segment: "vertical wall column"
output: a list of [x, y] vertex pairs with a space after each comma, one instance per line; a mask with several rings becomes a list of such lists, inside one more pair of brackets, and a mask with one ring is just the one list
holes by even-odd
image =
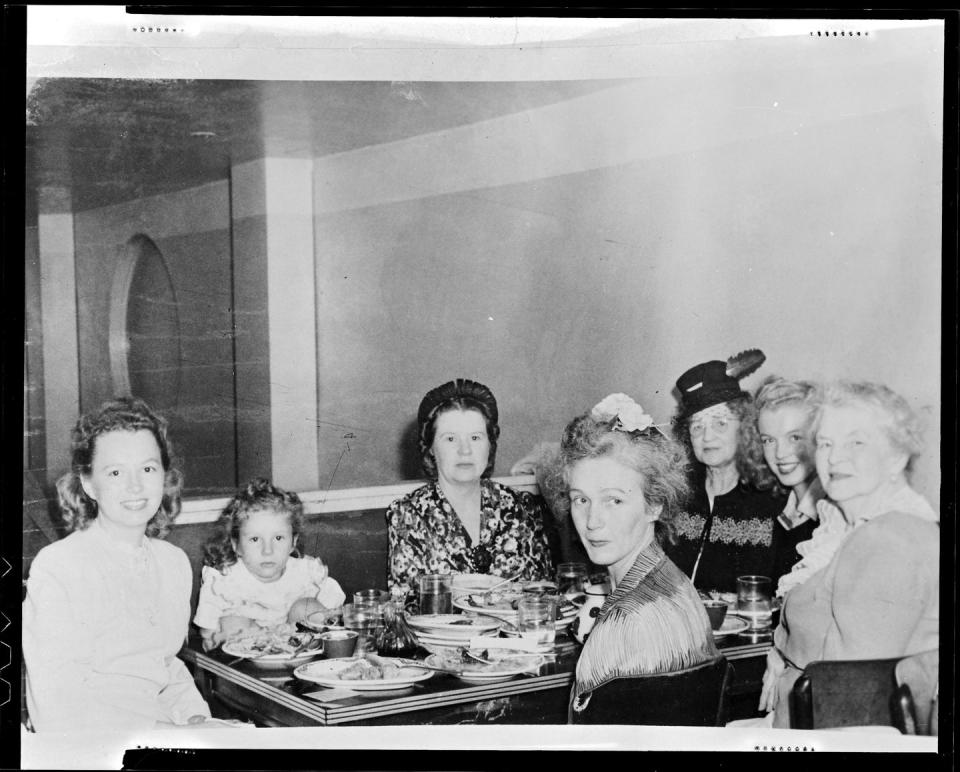
[[80, 409], [79, 369], [74, 232], [69, 192], [59, 189], [40, 190], [37, 238], [39, 255], [42, 322], [45, 433], [47, 481], [52, 483], [69, 465], [70, 429], [75, 423]]
[[236, 341], [236, 379], [238, 422], [238, 470], [241, 483], [255, 475], [268, 475], [280, 486], [295, 489], [315, 489], [319, 486], [317, 428], [318, 404], [316, 342], [316, 304], [312, 200], [312, 160], [290, 158], [263, 158], [232, 167], [231, 187], [234, 246], [234, 306]]

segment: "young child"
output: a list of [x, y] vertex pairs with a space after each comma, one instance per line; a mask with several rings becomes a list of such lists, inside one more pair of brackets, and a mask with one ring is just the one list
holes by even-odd
[[232, 637], [288, 623], [294, 624], [317, 612], [343, 605], [345, 595], [337, 581], [328, 576], [327, 567], [317, 558], [299, 557], [297, 543], [302, 527], [303, 506], [297, 494], [274, 486], [265, 479], [260, 478], [251, 482], [232, 499], [219, 518], [220, 533], [206, 544], [200, 596], [194, 622], [200, 628], [205, 651]]

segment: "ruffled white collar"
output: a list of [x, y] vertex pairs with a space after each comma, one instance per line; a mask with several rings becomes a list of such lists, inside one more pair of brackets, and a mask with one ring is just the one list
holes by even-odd
[[779, 579], [776, 595], [784, 597], [790, 590], [806, 581], [809, 577], [826, 566], [849, 533], [878, 516], [888, 512], [900, 512], [912, 515], [931, 522], [939, 522], [939, 515], [921, 495], [906, 484], [893, 495], [867, 512], [861, 514], [853, 523], [849, 522], [837, 505], [825, 497], [816, 504], [820, 523], [813, 533], [811, 539], [798, 545], [797, 550], [802, 559], [790, 571]]

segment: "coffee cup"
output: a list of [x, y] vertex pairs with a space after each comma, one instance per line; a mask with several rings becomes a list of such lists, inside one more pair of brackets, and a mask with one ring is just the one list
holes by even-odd
[[333, 630], [322, 633], [319, 637], [322, 641], [324, 657], [329, 658], [336, 658], [349, 657], [353, 656], [356, 648], [359, 635], [356, 631], [350, 630]]

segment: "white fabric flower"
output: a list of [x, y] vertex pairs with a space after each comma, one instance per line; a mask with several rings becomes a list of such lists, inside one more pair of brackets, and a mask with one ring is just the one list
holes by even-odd
[[632, 398], [625, 394], [621, 393], [610, 394], [605, 398], [592, 409], [591, 413], [594, 418], [600, 420], [608, 420], [620, 414], [621, 410], [627, 406], [636, 404]]
[[619, 420], [615, 428], [628, 432], [645, 429], [653, 425], [653, 418], [644, 412], [643, 408], [627, 395], [622, 393], [616, 393], [608, 396], [594, 407], [591, 412], [592, 416], [598, 420], [608, 420], [615, 417]]

